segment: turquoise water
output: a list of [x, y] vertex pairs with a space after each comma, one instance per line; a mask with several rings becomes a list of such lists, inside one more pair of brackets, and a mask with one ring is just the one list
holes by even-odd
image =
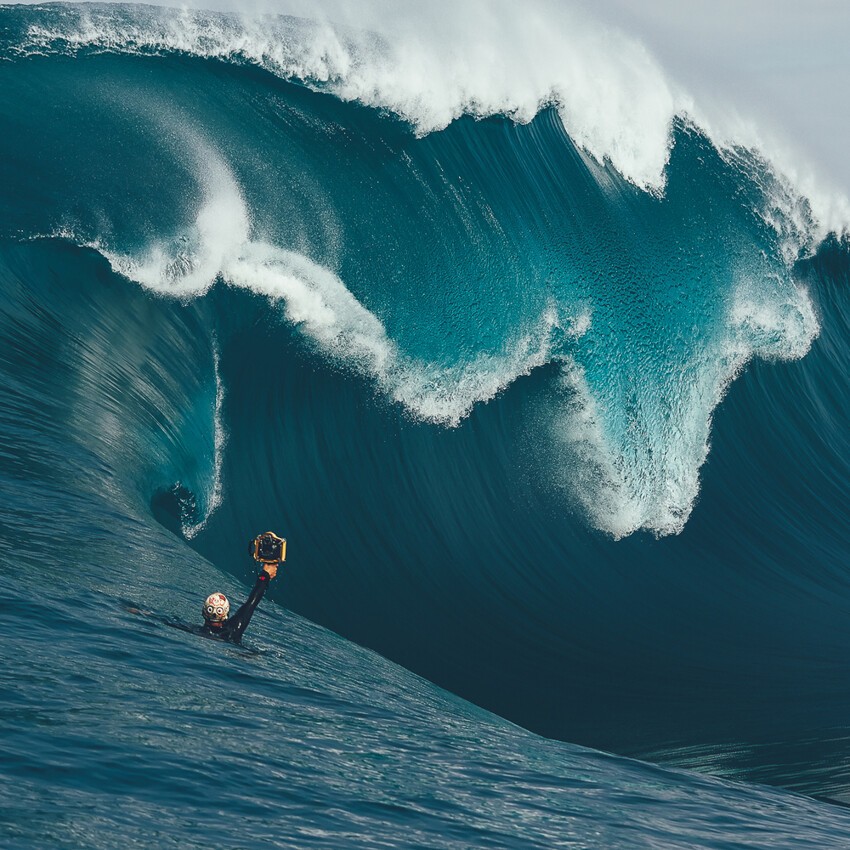
[[[342, 96], [335, 87], [196, 40], [175, 49], [171, 12], [99, 5], [84, 27], [75, 7], [0, 7], [0, 421], [0, 550], [6, 641], [2, 667], [0, 828], [9, 847], [205, 846], [640, 847], [846, 847], [845, 809], [822, 801], [847, 802], [848, 537], [846, 533], [848, 250], [837, 238], [818, 239], [807, 204], [754, 150], [721, 150], [686, 117], [672, 124], [664, 187], [645, 187], [576, 144], [555, 105], [524, 125], [499, 116], [464, 117], [425, 134], [403, 116]], [[168, 626], [198, 621], [200, 600], [217, 588], [239, 601], [253, 580], [245, 542], [266, 527], [287, 534], [290, 557], [239, 649], [223, 647]], [[309, 25], [283, 18], [273, 31], [285, 42]]]

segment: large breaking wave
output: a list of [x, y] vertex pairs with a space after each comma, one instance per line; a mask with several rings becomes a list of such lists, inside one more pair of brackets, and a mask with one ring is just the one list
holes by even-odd
[[[835, 683], [850, 641], [844, 625], [848, 539], [836, 507], [845, 499], [846, 243], [825, 233], [839, 221], [843, 200], [804, 190], [768, 151], [719, 134], [638, 43], [568, 11], [554, 21], [530, 14], [507, 35], [500, 15], [474, 21], [482, 35], [471, 50], [453, 28], [429, 47], [409, 29], [355, 28], [293, 18], [235, 16], [130, 6], [4, 7], [0, 55], [0, 220], [10, 423], [33, 384], [32, 408], [49, 411], [51, 450], [92, 469], [63, 487], [108, 498], [144, 529], [152, 516], [218, 565], [233, 571], [250, 530], [286, 524], [294, 556], [285, 591], [290, 606], [530, 728], [553, 736], [847, 799], [840, 759], [846, 693]], [[170, 551], [156, 531], [157, 570]], [[53, 337], [64, 346], [40, 362]]]
[[[570, 57], [519, 83], [511, 72], [494, 77], [483, 57], [454, 50], [455, 65], [398, 33], [394, 41], [365, 32], [289, 18], [238, 19], [231, 16], [136, 7], [62, 7], [23, 20], [5, 47], [7, 57], [91, 53], [186, 54], [247, 62], [358, 102], [391, 110], [423, 134], [442, 129], [461, 114], [502, 115], [527, 123], [548, 104], [551, 116], [503, 147], [500, 161], [463, 162], [471, 155], [488, 156], [493, 133], [463, 128], [469, 147], [445, 170], [442, 138], [425, 147], [379, 119], [363, 116], [357, 132], [384, 145], [393, 161], [379, 196], [344, 202], [320, 157], [334, 156], [333, 117], [303, 118], [296, 160], [324, 174], [292, 177], [295, 192], [321, 194], [320, 208], [296, 211], [327, 222], [327, 231], [304, 252], [292, 222], [281, 224], [281, 199], [257, 197], [257, 174], [235, 172], [221, 146], [237, 128], [219, 126], [208, 114], [169, 116], [161, 100], [122, 107], [140, 112], [154, 136], [171, 137], [169, 154], [195, 175], [196, 208], [175, 202], [184, 219], [170, 232], [153, 232], [133, 251], [94, 227], [47, 220], [40, 232], [65, 232], [83, 242], [89, 232], [117, 270], [140, 283], [181, 296], [204, 292], [219, 278], [283, 301], [287, 315], [327, 354], [373, 376], [379, 388], [426, 420], [456, 425], [477, 402], [491, 399], [518, 377], [547, 362], [561, 363], [568, 399], [551, 425], [550, 464], [594, 525], [618, 537], [643, 527], [661, 534], [680, 532], [699, 490], [699, 471], [707, 455], [711, 416], [727, 385], [751, 357], [797, 358], [806, 352], [818, 326], [805, 289], [793, 278], [792, 263], [818, 230], [806, 201], [756, 153], [714, 146], [690, 120], [686, 96], [675, 93], [639, 44], [570, 16], [555, 29], [534, 21], [515, 35], [514, 50], [524, 57], [533, 46], [548, 56], [557, 52], [544, 41], [570, 35]], [[392, 227], [399, 242], [454, 243], [434, 264], [399, 259], [386, 239]], [[431, 232], [419, 239], [410, 209], [403, 230], [391, 192], [421, 198], [432, 210]], [[386, 241], [369, 259], [351, 241], [350, 218], [377, 215], [375, 238]], [[412, 318], [390, 285], [395, 274], [425, 282]], [[291, 139], [281, 138], [260, 155], [279, 162], [293, 154]], [[536, 217], [525, 218], [516, 194], [535, 199]], [[678, 133], [682, 165], [670, 166], [673, 139]], [[452, 305], [453, 336], [444, 335], [445, 303]], [[380, 317], [396, 313], [391, 332]], [[439, 206], [452, 210], [441, 227]], [[700, 196], [686, 196], [695, 178]]]

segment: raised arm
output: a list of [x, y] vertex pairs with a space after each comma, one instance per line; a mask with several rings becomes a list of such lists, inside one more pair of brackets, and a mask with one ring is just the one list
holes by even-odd
[[265, 564], [263, 569], [259, 574], [250, 595], [246, 601], [227, 622], [228, 635], [231, 639], [239, 640], [247, 627], [254, 611], [265, 593], [270, 581], [276, 576], [278, 564]]

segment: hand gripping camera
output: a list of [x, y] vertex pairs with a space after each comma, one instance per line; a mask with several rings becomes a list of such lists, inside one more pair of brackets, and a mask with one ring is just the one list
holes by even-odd
[[250, 542], [249, 547], [249, 554], [257, 561], [264, 564], [270, 564], [285, 561], [286, 557], [286, 540], [269, 531], [259, 535]]

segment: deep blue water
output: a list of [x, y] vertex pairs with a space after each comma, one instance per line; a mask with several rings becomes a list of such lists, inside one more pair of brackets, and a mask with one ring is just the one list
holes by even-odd
[[[528, 123], [466, 117], [424, 137], [391, 113], [344, 101], [313, 80], [286, 79], [240, 56], [209, 58], [199, 49], [143, 44], [129, 25], [164, 25], [169, 13], [104, 5], [86, 32], [74, 7], [0, 7], [0, 551], [4, 628], [0, 722], [0, 836], [12, 847], [276, 847], [847, 847], [850, 837], [850, 751], [850, 598], [847, 527], [850, 249], [837, 237], [817, 243], [807, 205], [753, 150], [721, 150], [685, 117], [673, 124], [664, 192], [641, 189], [576, 146], [553, 108]], [[287, 534], [290, 557], [239, 650], [204, 641], [165, 624], [198, 621], [200, 600], [216, 588], [239, 600], [252, 583], [246, 541], [268, 527]], [[299, 33], [299, 21], [280, 21], [281, 33]]]

